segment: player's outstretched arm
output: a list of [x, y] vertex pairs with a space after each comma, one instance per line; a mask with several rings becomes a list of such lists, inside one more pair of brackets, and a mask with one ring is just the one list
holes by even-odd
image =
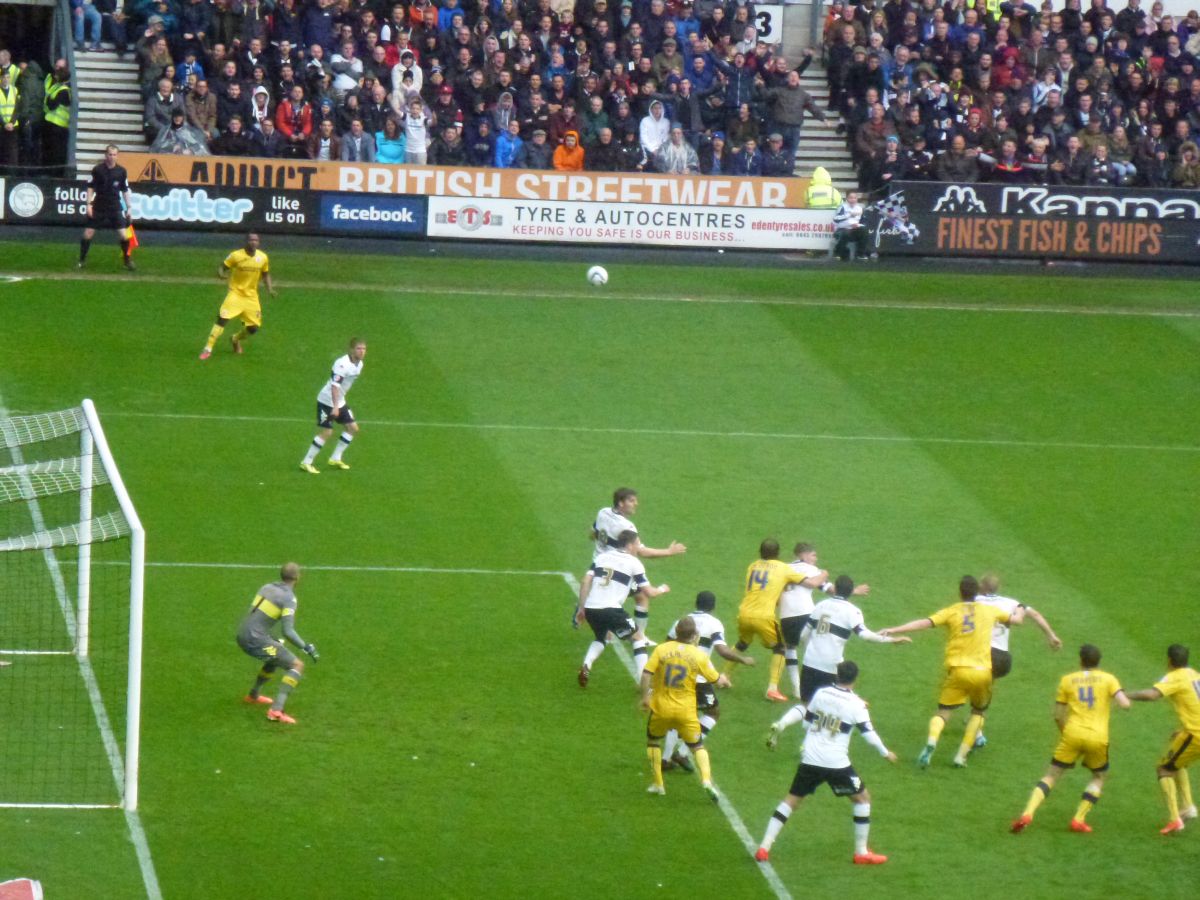
[[1129, 709], [1132, 705], [1129, 698], [1123, 690], [1119, 690], [1114, 694], [1114, 698], [1118, 705], [1123, 709]]
[[1129, 700], [1134, 701], [1146, 701], [1151, 702], [1161, 699], [1163, 695], [1157, 688], [1153, 687], [1146, 689], [1133, 691], [1126, 694]]
[[655, 548], [647, 547], [639, 541], [636, 550], [636, 556], [643, 558], [658, 558], [672, 556], [686, 553], [687, 549], [686, 545], [673, 540], [667, 548]]
[[791, 725], [801, 721], [805, 718], [807, 711], [803, 704], [796, 704], [778, 720], [770, 726], [766, 744], [769, 749], [774, 750], [777, 746], [779, 735]]
[[739, 653], [734, 649], [723, 643], [713, 645], [713, 650], [724, 659], [744, 665], [749, 666], [753, 666], [757, 664], [755, 658], [747, 654]]
[[670, 588], [668, 584], [663, 584], [656, 587], [652, 585], [647, 584], [638, 591], [638, 596], [647, 600], [657, 597], [670, 592]]
[[933, 623], [931, 619], [927, 618], [920, 619], [911, 621], [902, 625], [881, 629], [879, 634], [886, 637], [898, 634], [916, 631], [925, 630], [933, 627]]
[[1033, 621], [1044, 634], [1051, 649], [1055, 651], [1062, 649], [1063, 644], [1061, 640], [1047, 621], [1042, 614], [1032, 607], [1025, 606], [1025, 615]]

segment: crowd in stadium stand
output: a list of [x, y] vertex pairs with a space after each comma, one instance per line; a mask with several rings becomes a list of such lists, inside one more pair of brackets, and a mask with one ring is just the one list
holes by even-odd
[[[786, 176], [795, 174], [795, 150], [805, 116], [839, 115], [863, 188], [872, 192], [900, 179], [1200, 188], [1200, 158], [1194, 138], [1200, 128], [1200, 16], [1193, 12], [1179, 22], [1134, 0], [1116, 12], [1099, 0], [1065, 0], [1065, 7], [995, 0], [865, 0], [857, 6], [836, 0], [826, 7], [823, 52], [830, 92], [829, 110], [820, 111], [799, 82], [813, 52], [786, 58], [758, 38], [751, 2], [710, 0], [291, 0], [72, 0], [77, 53], [97, 49], [102, 39], [136, 55], [145, 105], [146, 142], [161, 152], [556, 169]], [[14, 86], [36, 98], [17, 115], [19, 125], [48, 119], [43, 85], [13, 69]], [[11, 145], [21, 141], [0, 136], [0, 166]]]

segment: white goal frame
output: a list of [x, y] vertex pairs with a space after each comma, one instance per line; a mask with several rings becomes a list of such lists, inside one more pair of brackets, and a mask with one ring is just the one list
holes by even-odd
[[[122, 808], [128, 812], [137, 810], [140, 748], [140, 720], [144, 597], [145, 531], [117, 467], [93, 401], [85, 398], [76, 412], [82, 413], [78, 462], [79, 484], [79, 515], [75, 529], [46, 529], [29, 472], [37, 465], [25, 465], [19, 446], [35, 442], [35, 437], [22, 440], [19, 436], [9, 441], [13, 464], [6, 472], [21, 478], [28, 491], [28, 505], [33, 519], [34, 533], [5, 549], [42, 551], [73, 646], [70, 652], [76, 659], [111, 769], [119, 800], [117, 804], [19, 803], [0, 802], [0, 808]], [[112, 515], [93, 520], [93, 492], [96, 485], [108, 483], [114, 491], [130, 541], [130, 565], [125, 748], [122, 754], [110, 723], [90, 660], [91, 574], [91, 542], [95, 531], [111, 527]], [[72, 610], [54, 548], [72, 543], [78, 544], [77, 599]], [[96, 472], [93, 462], [98, 455], [103, 472]], [[29, 653], [64, 652], [34, 650]]]

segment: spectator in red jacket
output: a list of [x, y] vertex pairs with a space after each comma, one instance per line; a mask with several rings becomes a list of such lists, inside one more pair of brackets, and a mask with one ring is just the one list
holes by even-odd
[[304, 90], [300, 85], [296, 85], [287, 99], [280, 103], [276, 113], [276, 127], [283, 136], [285, 144], [283, 155], [290, 158], [308, 158], [306, 143], [312, 132], [312, 106], [305, 100]]

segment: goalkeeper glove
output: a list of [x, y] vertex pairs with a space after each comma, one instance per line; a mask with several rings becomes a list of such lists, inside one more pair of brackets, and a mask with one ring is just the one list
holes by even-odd
[[314, 663], [318, 662], [320, 657], [316, 647], [311, 643], [306, 643], [303, 648], [304, 652], [309, 655]]

